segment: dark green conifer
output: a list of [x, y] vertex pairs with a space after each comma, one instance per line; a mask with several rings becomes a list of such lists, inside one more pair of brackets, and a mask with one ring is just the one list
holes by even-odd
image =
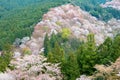
[[64, 80], [75, 80], [78, 76], [79, 78], [79, 66], [77, 62], [77, 59], [75, 55], [76, 54], [70, 53], [66, 62], [65, 60], [62, 65], [62, 69], [61, 67], [62, 72], [64, 75]]
[[48, 54], [50, 50], [48, 49], [50, 49], [49, 45], [49, 41], [48, 34], [45, 35], [44, 44], [44, 55], [47, 56], [47, 54]]
[[95, 43], [94, 36], [93, 34], [89, 34], [87, 38], [87, 42], [86, 43], [81, 45], [82, 46], [78, 49], [77, 54], [77, 60], [79, 64], [80, 72], [82, 74], [91, 74], [95, 69], [93, 67], [96, 63], [97, 58], [96, 49]]

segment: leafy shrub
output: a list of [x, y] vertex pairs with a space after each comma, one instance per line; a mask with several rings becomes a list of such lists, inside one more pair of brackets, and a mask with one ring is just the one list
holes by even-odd
[[64, 39], [68, 39], [70, 35], [71, 32], [70, 32], [69, 28], [63, 28], [62, 31], [62, 38]]
[[30, 49], [26, 47], [27, 48], [23, 48], [23, 53], [26, 54], [31, 54], [31, 53]]
[[4, 52], [0, 57], [0, 72], [4, 72], [5, 71], [8, 66], [9, 68], [9, 64], [12, 57], [12, 53], [8, 53]]

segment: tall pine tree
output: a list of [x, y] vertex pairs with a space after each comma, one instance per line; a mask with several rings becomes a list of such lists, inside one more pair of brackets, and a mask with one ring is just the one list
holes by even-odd
[[87, 37], [87, 42], [86, 43], [81, 45], [82, 46], [78, 49], [77, 54], [77, 58], [79, 65], [81, 75], [82, 74], [85, 74], [83, 73], [87, 74], [91, 74], [95, 69], [93, 67], [96, 63], [97, 58], [96, 49], [95, 43], [94, 36], [93, 34], [89, 34]]
[[54, 47], [51, 51], [50, 53], [49, 51], [48, 57], [48, 61], [55, 63], [59, 63], [63, 62], [65, 58], [65, 54], [64, 51], [56, 41]]
[[47, 56], [50, 50], [49, 40], [48, 35], [48, 34], [45, 35], [44, 44], [44, 55]]
[[99, 46], [97, 50], [99, 60], [98, 63], [101, 64], [110, 64], [111, 61], [113, 61], [112, 58], [113, 55], [112, 54], [113, 49], [112, 46], [113, 42], [111, 38], [108, 37], [104, 42], [104, 43]]
[[79, 78], [79, 73], [80, 75], [79, 70], [79, 64], [78, 66], [76, 55], [72, 53], [70, 53], [68, 57], [67, 61], [63, 62], [62, 65], [62, 66], [61, 70], [64, 75], [64, 80], [75, 80], [78, 76]]
[[120, 35], [117, 35], [114, 39], [113, 44], [113, 46], [112, 49], [113, 47], [112, 56], [114, 62], [120, 55]]

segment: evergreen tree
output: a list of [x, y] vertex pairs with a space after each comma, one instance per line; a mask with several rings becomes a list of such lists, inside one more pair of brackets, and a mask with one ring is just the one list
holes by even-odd
[[80, 72], [81, 74], [85, 74], [83, 73], [87, 74], [91, 74], [95, 69], [93, 67], [96, 63], [97, 58], [96, 49], [94, 38], [94, 35], [93, 34], [89, 34], [87, 38], [87, 42], [84, 44], [82, 44], [77, 53], [77, 59], [79, 64]]
[[54, 57], [52, 53], [50, 52], [49, 51], [47, 58], [48, 61], [50, 62], [54, 62]]
[[117, 35], [114, 39], [113, 43], [113, 47], [111, 48], [113, 48], [112, 53], [112, 55], [111, 55], [113, 59], [114, 62], [120, 55], [120, 35]]
[[63, 49], [59, 46], [57, 42], [55, 42], [54, 49], [53, 47], [50, 53], [49, 51], [47, 58], [48, 56], [48, 61], [54, 63], [59, 63], [63, 62], [65, 58], [65, 54]]
[[78, 76], [79, 78], [79, 66], [77, 62], [77, 59], [75, 55], [76, 54], [70, 53], [68, 57], [68, 60], [63, 62], [61, 70], [64, 75], [64, 80], [75, 80]]
[[44, 44], [44, 55], [47, 56], [47, 55], [50, 50], [48, 49], [50, 49], [49, 45], [49, 41], [48, 34], [45, 35]]
[[56, 41], [56, 36], [53, 32], [50, 39], [50, 45], [53, 49]]
[[101, 64], [110, 64], [110, 61], [114, 61], [112, 59], [112, 52], [113, 50], [112, 45], [113, 43], [112, 39], [108, 37], [104, 42], [104, 43], [99, 46], [97, 51], [98, 53], [99, 60], [98, 63]]
[[60, 47], [58, 43], [56, 41], [55, 46], [56, 47], [52, 49], [52, 51], [54, 58], [54, 62], [57, 63], [62, 62], [63, 59], [64, 61], [64, 50]]

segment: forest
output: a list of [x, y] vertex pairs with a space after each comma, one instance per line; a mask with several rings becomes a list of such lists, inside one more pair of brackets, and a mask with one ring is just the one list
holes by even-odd
[[100, 7], [100, 4], [106, 2], [106, 0], [73, 0], [40, 0], [22, 0], [0, 0], [0, 50], [4, 50], [6, 45], [10, 45], [14, 42], [16, 38], [21, 38], [26, 36], [30, 36], [32, 34], [33, 30], [34, 27], [37, 22], [41, 21], [43, 14], [47, 12], [50, 8], [54, 7], [68, 3], [70, 3], [74, 5], [81, 6], [79, 7], [86, 11], [87, 11], [92, 15], [99, 19], [100, 20], [107, 21], [111, 19], [112, 18], [120, 19], [120, 11], [112, 8], [104, 8]]
[[99, 20], [105, 21], [106, 22], [112, 18], [120, 19], [120, 11], [112, 8], [107, 7], [109, 8], [103, 8], [99, 5], [102, 4], [103, 4], [107, 1], [112, 1], [110, 0], [76, 0], [78, 1], [74, 1], [73, 3], [78, 6], [80, 6], [80, 8], [88, 12], [93, 16], [94, 16]]
[[[0, 0], [0, 51], [4, 52], [0, 55], [0, 72], [5, 72], [6, 68], [15, 69], [14, 66], [9, 65], [13, 55], [12, 50], [12, 45], [16, 38], [22, 38], [26, 36], [31, 36], [32, 33], [36, 24], [42, 20], [42, 16], [49, 11], [50, 8], [59, 6], [65, 4], [70, 3], [78, 6], [83, 10], [88, 12], [99, 20], [107, 22], [108, 21], [113, 18], [118, 19], [120, 19], [120, 11], [109, 7], [110, 8], [103, 8], [99, 5], [104, 2], [105, 4], [106, 0]], [[111, 65], [111, 63], [116, 61], [117, 57], [118, 59], [120, 55], [120, 34], [118, 34], [112, 38], [109, 37], [105, 39], [105, 41], [101, 44], [97, 46], [96, 46], [94, 34], [91, 33], [87, 35], [87, 39], [86, 42], [76, 38], [68, 36], [70, 35], [69, 29], [68, 31], [66, 27], [63, 31], [56, 34], [52, 33], [53, 34], [49, 37], [47, 33], [45, 36], [44, 41], [44, 49], [43, 56], [47, 57], [47, 62], [54, 63], [52, 64], [60, 63], [61, 71], [63, 75], [63, 80], [74, 80], [83, 74], [88, 75], [92, 75], [94, 74], [96, 70], [94, 67], [97, 64], [106, 66]], [[97, 78], [94, 80], [105, 80], [108, 78]]]
[[41, 0], [21, 0], [23, 1], [19, 0], [0, 0], [0, 50], [4, 50], [6, 45], [10, 45], [14, 42], [16, 38], [21, 38], [25, 36], [30, 36], [32, 34], [33, 28], [37, 22], [39, 22], [42, 18], [43, 14], [47, 12], [51, 7], [59, 6], [59, 5], [67, 3], [67, 1], [65, 0], [43, 0], [45, 1]]
[[[56, 35], [53, 33], [50, 39], [49, 38], [47, 34], [46, 35], [44, 42], [44, 49], [45, 47], [44, 55], [48, 58], [48, 62], [57, 63], [61, 63], [60, 66], [61, 66], [61, 70], [64, 75], [64, 79], [62, 80], [75, 80], [80, 75], [84, 74], [89, 75], [93, 75], [96, 70], [94, 67], [96, 63], [97, 64], [111, 65], [111, 62], [115, 62], [115, 61], [120, 55], [120, 44], [119, 39], [120, 41], [120, 35], [118, 35], [112, 39], [108, 37], [104, 42], [104, 43], [98, 46], [96, 46], [94, 38], [94, 34], [89, 34], [87, 37], [87, 42], [84, 42], [74, 38], [70, 38], [70, 37], [66, 35], [70, 33], [64, 32], [63, 33], [59, 33]], [[97, 78], [94, 80], [107, 80], [107, 78], [103, 79]]]
[[[61, 80], [74, 80], [80, 76], [80, 75], [84, 74], [89, 76], [95, 74], [96, 69], [93, 67], [97, 64], [102, 65], [102, 64], [107, 66], [110, 65], [111, 65], [111, 63], [116, 61], [116, 60], [120, 55], [120, 36], [119, 34], [117, 35], [112, 39], [108, 37], [101, 45], [97, 46], [96, 45], [94, 38], [94, 34], [92, 34], [92, 33], [87, 36], [87, 40], [86, 42], [79, 40], [81, 39], [73, 38], [69, 37], [70, 32], [63, 31], [63, 32], [56, 34], [53, 33], [49, 38], [47, 33], [44, 40], [44, 45], [45, 51], [44, 49], [43, 55], [47, 58], [47, 62], [54, 63], [52, 64], [60, 63], [60, 65], [58, 65], [62, 68], [60, 68], [63, 75], [63, 79]], [[10, 65], [9, 66], [11, 58], [12, 60], [12, 55], [11, 50], [5, 52], [4, 53], [0, 58], [0, 72], [2, 72], [6, 71], [6, 68], [13, 70], [15, 69], [14, 66]], [[94, 79], [95, 80], [104, 80], [108, 79], [108, 77], [104, 78], [105, 75], [100, 77], [99, 76]], [[116, 74], [111, 74], [114, 75]]]

